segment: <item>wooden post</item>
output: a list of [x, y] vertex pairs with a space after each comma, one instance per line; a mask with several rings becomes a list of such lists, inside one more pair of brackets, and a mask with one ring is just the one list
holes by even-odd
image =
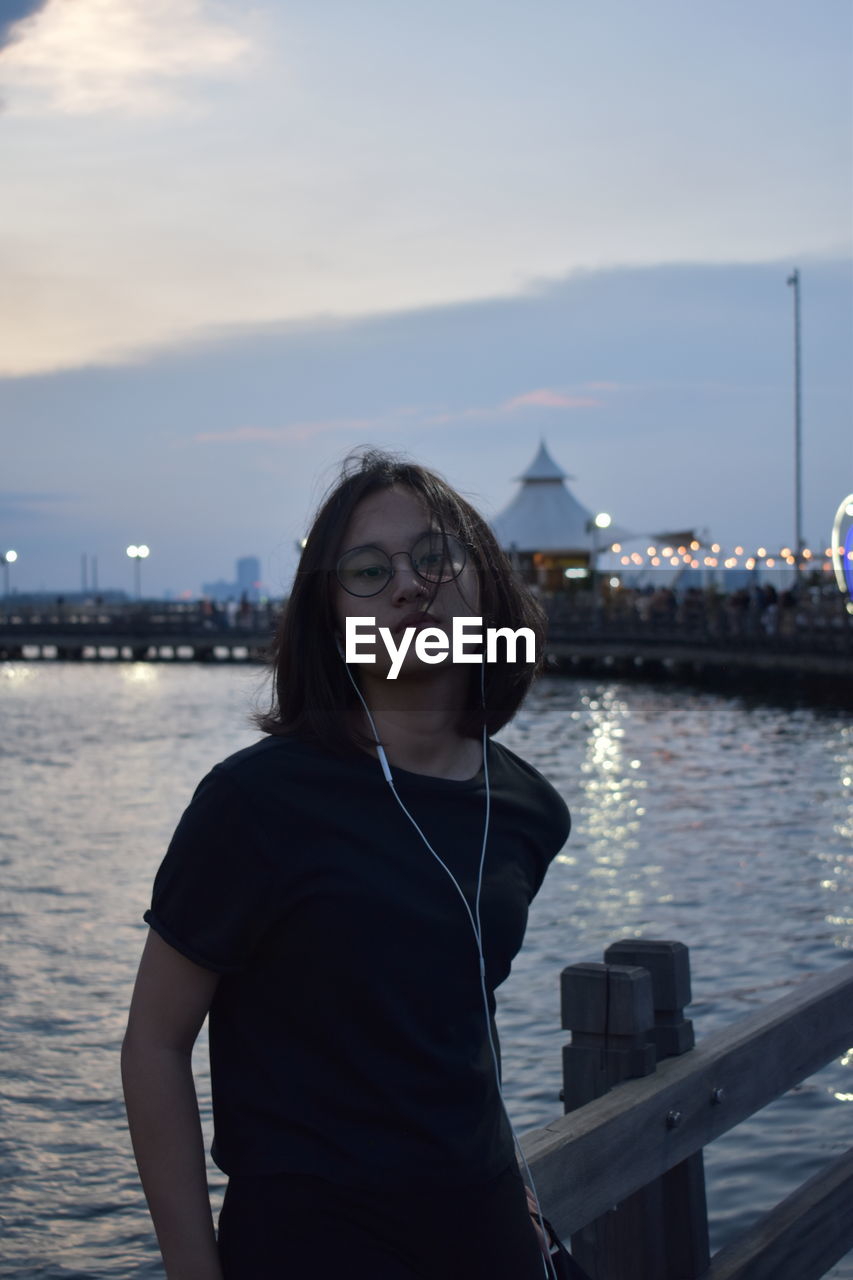
[[[691, 997], [688, 950], [682, 943], [628, 939], [612, 945], [605, 954], [606, 965], [575, 965], [563, 973], [563, 1027], [572, 1030], [572, 1045], [564, 1049], [564, 1100], [567, 1113], [606, 1092], [613, 1085], [631, 1076], [651, 1074], [658, 1060], [685, 1052], [694, 1046], [693, 1024], [682, 1014]], [[709, 1255], [703, 1162], [701, 1150], [572, 1236], [572, 1252], [594, 1280], [696, 1280], [708, 1269]], [[676, 1127], [680, 1118], [673, 1114], [666, 1122]], [[651, 993], [652, 1017], [647, 1007]], [[638, 1039], [645, 1040], [645, 1055]]]
[[[703, 1154], [700, 1149], [636, 1195], [639, 1201], [651, 1198], [659, 1215], [659, 1230], [666, 1244], [666, 1268], [659, 1273], [662, 1280], [696, 1280], [707, 1271], [710, 1261]], [[658, 1060], [679, 1056], [693, 1047], [695, 1040], [692, 1021], [683, 1017], [683, 1009], [692, 999], [688, 948], [680, 942], [625, 939], [610, 946], [605, 953], [606, 963], [641, 965], [649, 972], [652, 981], [655, 1018], [653, 1034]]]
[[652, 982], [654, 1010], [654, 1027], [652, 1036], [658, 1061], [668, 1057], [678, 1056], [694, 1046], [695, 1041], [692, 1022], [682, 1016], [684, 1008], [692, 999], [688, 948], [683, 943], [640, 939], [624, 939], [607, 948], [604, 958], [606, 964], [641, 966], [649, 972]]
[[[651, 1038], [654, 1028], [653, 987], [648, 971], [640, 967], [591, 963], [571, 965], [561, 973], [561, 1025], [572, 1032], [572, 1042], [563, 1049], [564, 1110], [568, 1113], [606, 1093], [613, 1085], [627, 1079], [651, 1074], [655, 1068], [655, 1051]], [[622, 1280], [622, 1272], [614, 1269], [619, 1260], [612, 1256], [613, 1234], [607, 1213], [571, 1237], [572, 1253], [594, 1280]], [[636, 1273], [625, 1273], [633, 1280]]]
[[655, 1067], [655, 1054], [649, 1036], [654, 1024], [652, 984], [648, 973], [639, 968], [593, 963], [569, 965], [561, 974], [561, 1021], [563, 1028], [572, 1032], [572, 1042], [563, 1049], [563, 1088], [564, 1110], [568, 1112], [604, 1094], [615, 1084], [625, 1079], [650, 1074]]

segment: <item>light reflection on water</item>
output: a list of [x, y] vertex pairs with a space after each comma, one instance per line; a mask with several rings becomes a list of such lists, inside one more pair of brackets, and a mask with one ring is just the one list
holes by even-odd
[[[2, 931], [0, 1039], [15, 1049], [3, 1059], [0, 1173], [3, 1179], [3, 1277], [153, 1277], [161, 1274], [133, 1165], [119, 1098], [117, 1053], [144, 928], [140, 918], [167, 839], [198, 778], [217, 760], [256, 738], [245, 719], [260, 679], [256, 669], [128, 664], [90, 666], [0, 663], [0, 846]], [[564, 964], [600, 957], [607, 944], [623, 936], [678, 938], [691, 946], [694, 1000], [690, 1013], [700, 1036], [785, 991], [805, 973], [828, 970], [853, 948], [853, 733], [847, 720], [811, 710], [755, 705], [681, 689], [547, 679], [502, 738], [551, 778], [573, 809], [574, 831], [532, 909], [528, 940], [500, 1000], [505, 1079], [513, 1118], [522, 1130], [559, 1114], [560, 1050], [558, 975]], [[846, 1056], [706, 1151], [710, 1202], [716, 1246], [852, 1142], [853, 1046]], [[209, 1095], [202, 1043], [196, 1055], [204, 1109]], [[830, 1274], [853, 1278], [853, 1259]]]

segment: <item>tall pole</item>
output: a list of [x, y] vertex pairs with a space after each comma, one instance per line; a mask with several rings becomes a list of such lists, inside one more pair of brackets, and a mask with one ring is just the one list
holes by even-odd
[[797, 568], [801, 565], [804, 546], [802, 527], [802, 432], [801, 409], [801, 339], [800, 316], [800, 278], [799, 271], [796, 267], [786, 283], [794, 289], [794, 385], [795, 417], [795, 552]]
[[145, 544], [131, 544], [127, 549], [127, 555], [133, 560], [134, 568], [135, 591], [137, 600], [141, 600], [141, 569], [140, 562], [142, 558], [147, 558], [150, 553], [150, 548]]

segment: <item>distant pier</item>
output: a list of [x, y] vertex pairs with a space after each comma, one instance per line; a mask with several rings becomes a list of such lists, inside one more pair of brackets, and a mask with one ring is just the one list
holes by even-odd
[[209, 612], [204, 606], [148, 602], [143, 604], [97, 607], [30, 608], [18, 611], [8, 606], [0, 612], [0, 660], [127, 661], [264, 662], [269, 656], [278, 612], [272, 607], [253, 607], [230, 622], [226, 614]]
[[[591, 599], [556, 596], [543, 602], [550, 617], [545, 661], [549, 670], [568, 674], [657, 680], [674, 679], [718, 686], [788, 686], [809, 689], [845, 705], [853, 705], [853, 618], [840, 594], [794, 604], [770, 613], [724, 596], [709, 607], [696, 601], [666, 602], [667, 608], [645, 611], [623, 601], [603, 605]], [[205, 605], [150, 602], [139, 605], [15, 609], [8, 601], [0, 610], [0, 660], [124, 661], [232, 663], [268, 660], [279, 610], [275, 605], [253, 607], [234, 619], [214, 614]]]

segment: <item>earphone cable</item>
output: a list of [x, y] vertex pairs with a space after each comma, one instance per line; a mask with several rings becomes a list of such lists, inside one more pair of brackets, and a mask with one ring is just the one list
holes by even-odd
[[[462, 901], [473, 931], [478, 953], [480, 984], [488, 1041], [499, 1100], [513, 1139], [514, 1146], [526, 1175], [524, 1184], [530, 1187], [536, 1206], [536, 1216], [545, 1242], [547, 1237], [541, 1205], [533, 1177], [508, 1111], [503, 1094], [500, 1069], [489, 1006], [486, 967], [482, 939], [480, 907], [491, 812], [491, 792], [488, 759], [488, 737], [485, 713], [482, 734], [483, 764], [485, 799], [485, 816], [473, 912], [456, 877], [433, 847], [397, 791], [375, 721], [352, 673], [345, 661], [346, 670], [364, 710], [372, 730], [382, 772], [398, 805], [418, 834], [426, 847], [448, 876]], [[557, 1280], [554, 1264], [546, 1243], [542, 1247], [543, 1272], [547, 1280]], [[485, 712], [484, 670], [481, 665], [481, 695]]]

